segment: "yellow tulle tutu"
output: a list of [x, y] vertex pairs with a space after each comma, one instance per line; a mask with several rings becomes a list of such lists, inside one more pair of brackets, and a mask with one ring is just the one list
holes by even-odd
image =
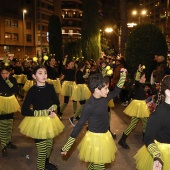
[[126, 108], [123, 112], [131, 117], [139, 117], [137, 118], [149, 117], [150, 113], [150, 112], [146, 103], [145, 100], [133, 100]]
[[91, 93], [89, 89], [86, 84], [77, 84], [79, 85], [75, 85], [73, 88], [72, 97], [71, 95], [71, 100], [77, 101], [81, 101], [89, 99], [91, 95]]
[[20, 106], [15, 96], [16, 95], [13, 95], [9, 97], [0, 96], [0, 114], [7, 114], [12, 113], [18, 111], [20, 111]]
[[24, 91], [28, 91], [34, 84], [34, 81], [32, 80], [27, 80], [24, 85], [23, 88]]
[[27, 80], [27, 76], [23, 74], [19, 75], [14, 74], [13, 77], [15, 77], [17, 82], [17, 83], [21, 84], [25, 84], [25, 83]]
[[74, 86], [77, 84], [73, 81], [64, 81], [62, 85], [61, 92], [62, 95], [65, 96], [70, 96], [71, 98], [72, 94], [72, 93]]
[[103, 164], [107, 163], [111, 163], [115, 158], [115, 154], [117, 150], [115, 143], [109, 131], [105, 133], [93, 133], [89, 131], [87, 131], [84, 137], [78, 146], [80, 160], [87, 162], [93, 162], [97, 164], [103, 163]]
[[[152, 156], [147, 149], [145, 145], [141, 148], [140, 148], [136, 155], [134, 157], [136, 161], [136, 168], [139, 170], [152, 170], [153, 168], [153, 163], [154, 161]], [[170, 144], [160, 143], [156, 141], [155, 142], [157, 145], [159, 149], [163, 155], [163, 159], [164, 163], [163, 168], [162, 170], [170, 170], [170, 164], [169, 160], [170, 156]]]
[[111, 99], [108, 103], [108, 107], [112, 108], [115, 107], [113, 99]]
[[54, 80], [48, 79], [47, 78], [47, 82], [50, 84], [53, 84], [54, 88], [56, 93], [60, 93], [61, 89], [61, 84], [59, 79]]
[[51, 118], [48, 116], [35, 117], [31, 116], [26, 116], [22, 121], [19, 126], [20, 132], [25, 135], [32, 138], [39, 139], [44, 139], [53, 138], [63, 131], [64, 127], [63, 123], [60, 120], [56, 115], [55, 118]]

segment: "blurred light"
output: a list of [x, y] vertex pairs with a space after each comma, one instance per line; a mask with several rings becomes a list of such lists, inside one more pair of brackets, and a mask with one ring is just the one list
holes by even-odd
[[137, 15], [137, 10], [133, 10], [132, 13], [132, 15]]
[[113, 29], [111, 28], [106, 28], [105, 31], [106, 32], [108, 33], [113, 32]]
[[146, 10], [142, 10], [141, 13], [141, 15], [146, 15], [147, 11]]
[[137, 23], [127, 23], [128, 28], [129, 27], [133, 27], [137, 25]]

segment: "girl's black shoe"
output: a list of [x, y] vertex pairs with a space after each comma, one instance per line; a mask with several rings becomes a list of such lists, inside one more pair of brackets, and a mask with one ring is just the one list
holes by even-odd
[[7, 150], [7, 148], [5, 146], [2, 150], [2, 156], [5, 157], [8, 155]]
[[7, 145], [8, 148], [15, 149], [18, 147], [11, 142], [10, 141]]

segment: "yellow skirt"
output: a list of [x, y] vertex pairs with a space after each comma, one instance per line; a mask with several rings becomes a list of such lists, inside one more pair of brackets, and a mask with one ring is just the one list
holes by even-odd
[[25, 135], [32, 138], [37, 139], [44, 139], [53, 138], [63, 131], [64, 127], [63, 123], [62, 123], [58, 117], [59, 116], [55, 116], [55, 118], [51, 118], [48, 116], [35, 117], [31, 116], [26, 116], [22, 121], [19, 126], [20, 132]]
[[47, 82], [50, 84], [53, 84], [54, 88], [56, 93], [60, 93], [61, 89], [61, 84], [59, 79], [54, 80], [48, 79], [47, 78]]
[[[137, 153], [134, 157], [136, 161], [136, 168], [139, 170], [152, 170], [153, 168], [153, 163], [154, 161], [152, 156], [147, 149], [145, 145], [143, 147], [139, 149]], [[170, 170], [170, 164], [169, 160], [170, 156], [170, 144], [160, 143], [156, 141], [155, 142], [157, 145], [159, 149], [163, 155], [163, 158], [164, 162], [163, 169], [161, 170]]]
[[137, 118], [149, 117], [150, 113], [150, 112], [146, 103], [145, 100], [133, 100], [126, 108], [123, 112], [127, 115], [131, 117], [139, 117]]
[[0, 115], [3, 114], [7, 114], [12, 113], [18, 111], [20, 111], [20, 106], [15, 96], [16, 95], [13, 95], [9, 97], [1, 96], [0, 97]]
[[77, 84], [79, 85], [75, 85], [73, 88], [72, 97], [71, 95], [71, 100], [77, 101], [81, 101], [89, 99], [91, 95], [91, 93], [89, 89], [86, 84]]
[[115, 107], [113, 99], [111, 99], [108, 103], [108, 107], [112, 108]]
[[27, 76], [23, 74], [19, 75], [14, 74], [13, 77], [15, 77], [17, 82], [17, 83], [21, 84], [25, 84], [25, 83], [27, 80]]
[[28, 91], [34, 84], [34, 81], [32, 80], [27, 80], [24, 85], [23, 88], [24, 91]]
[[87, 131], [84, 137], [78, 146], [79, 154], [79, 159], [86, 162], [91, 162], [99, 164], [101, 163], [105, 164], [106, 163], [111, 163], [115, 158], [115, 154], [117, 150], [115, 143], [109, 131], [105, 133], [95, 133], [88, 131]]
[[73, 89], [76, 84], [75, 81], [64, 81], [62, 85], [61, 92], [61, 93], [63, 96], [67, 96], [71, 97], [72, 95]]

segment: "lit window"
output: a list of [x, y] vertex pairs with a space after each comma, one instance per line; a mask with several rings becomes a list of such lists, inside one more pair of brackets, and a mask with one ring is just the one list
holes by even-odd
[[12, 38], [11, 33], [7, 33], [6, 31], [5, 36], [6, 41], [7, 40], [11, 40]]

